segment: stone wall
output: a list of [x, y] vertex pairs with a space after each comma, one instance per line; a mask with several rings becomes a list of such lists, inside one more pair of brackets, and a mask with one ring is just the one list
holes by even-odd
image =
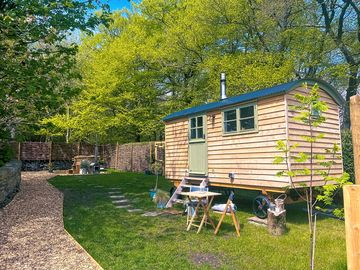
[[0, 167], [0, 207], [2, 207], [12, 200], [12, 199], [19, 190], [20, 189], [21, 173], [21, 161], [14, 160], [7, 163], [4, 166]]

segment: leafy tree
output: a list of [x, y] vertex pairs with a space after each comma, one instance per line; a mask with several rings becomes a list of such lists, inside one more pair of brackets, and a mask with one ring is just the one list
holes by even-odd
[[[70, 34], [78, 29], [89, 32], [101, 23], [105, 23], [106, 11], [100, 15], [89, 14], [89, 10], [98, 7], [101, 1], [55, 0], [42, 1], [30, 0], [0, 0], [0, 128], [1, 132], [13, 136], [26, 132], [36, 124], [38, 120], [60, 110], [63, 104], [78, 92], [78, 88], [74, 86], [72, 82], [80, 77], [74, 68], [75, 60], [74, 56], [77, 49], [76, 44], [68, 42]], [[106, 10], [107, 5], [100, 5]]]
[[[326, 205], [332, 204], [334, 193], [345, 185], [350, 184], [349, 179], [349, 174], [345, 173], [338, 177], [334, 176], [331, 170], [333, 166], [340, 157], [339, 155], [340, 147], [335, 143], [331, 149], [324, 149], [324, 153], [320, 153], [314, 149], [316, 143], [324, 138], [324, 134], [316, 132], [316, 128], [322, 125], [327, 119], [321, 114], [329, 109], [326, 102], [320, 100], [320, 96], [318, 90], [318, 86], [314, 84], [308, 95], [294, 94], [298, 104], [290, 109], [298, 113], [293, 119], [304, 125], [310, 134], [302, 136], [305, 143], [309, 145], [307, 148], [309, 152], [304, 152], [296, 151], [300, 144], [289, 145], [290, 142], [278, 141], [276, 148], [284, 154], [275, 158], [274, 163], [281, 163], [285, 162], [287, 165], [287, 170], [278, 172], [276, 176], [288, 176], [290, 180], [290, 187], [294, 189], [307, 204], [308, 218], [310, 233], [309, 237], [310, 243], [310, 269], [314, 269], [316, 216], [315, 209], [321, 209], [318, 203], [322, 202]], [[316, 177], [322, 177], [324, 182], [324, 186], [317, 189], [318, 195], [314, 191], [314, 182]], [[301, 168], [293, 169], [289, 164], [289, 159], [293, 163], [298, 163]], [[307, 176], [304, 182], [296, 182], [297, 176]], [[333, 214], [342, 215], [342, 210], [337, 209]], [[304, 191], [304, 196], [300, 190]], [[308, 85], [305, 85], [306, 90]]]
[[[322, 27], [327, 35], [331, 39], [339, 53], [333, 57], [337, 59], [339, 58], [346, 63], [346, 71], [348, 79], [346, 94], [346, 100], [349, 101], [351, 96], [356, 95], [360, 84], [360, 30], [360, 6], [358, 1], [354, 0], [346, 0], [342, 1], [338, 0], [315, 0], [318, 4], [320, 25], [315, 25]], [[345, 111], [344, 126], [349, 129], [350, 123], [349, 108], [347, 104]]]

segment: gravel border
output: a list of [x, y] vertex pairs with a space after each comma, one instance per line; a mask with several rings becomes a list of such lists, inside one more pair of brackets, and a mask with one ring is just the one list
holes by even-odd
[[53, 269], [60, 270], [72, 269], [101, 270], [102, 268], [67, 232], [64, 228], [63, 221], [63, 194], [46, 181], [56, 175], [45, 172], [22, 172], [21, 190], [9, 204], [0, 210], [0, 269], [14, 270], [39, 269], [44, 269], [48, 270]]

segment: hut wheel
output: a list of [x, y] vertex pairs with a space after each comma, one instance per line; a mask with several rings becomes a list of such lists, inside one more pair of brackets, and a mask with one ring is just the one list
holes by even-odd
[[263, 195], [259, 195], [254, 199], [253, 204], [253, 211], [256, 216], [262, 219], [265, 219], [267, 216], [267, 210], [270, 206], [270, 202], [269, 198]]

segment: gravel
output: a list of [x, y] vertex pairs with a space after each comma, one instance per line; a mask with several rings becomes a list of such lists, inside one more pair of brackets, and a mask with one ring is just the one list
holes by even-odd
[[53, 269], [61, 270], [72, 269], [102, 269], [96, 262], [66, 231], [63, 224], [63, 194], [46, 181], [56, 175], [45, 172], [23, 172], [22, 177], [21, 190], [9, 204], [0, 210], [0, 269], [12, 270], [40, 269], [44, 269], [48, 270]]

